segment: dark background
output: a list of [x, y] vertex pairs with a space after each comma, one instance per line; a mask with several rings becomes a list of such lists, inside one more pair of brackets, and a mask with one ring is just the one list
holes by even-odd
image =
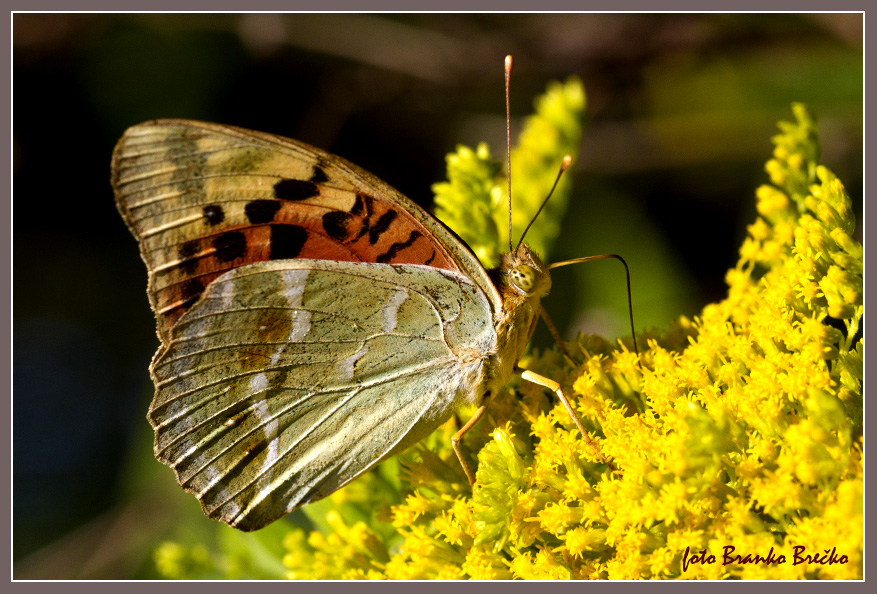
[[[460, 143], [489, 142], [495, 158], [504, 158], [503, 56], [515, 55], [512, 95], [513, 134], [548, 81], [579, 75], [586, 87], [589, 117], [580, 158], [573, 168], [574, 196], [551, 260], [611, 252], [623, 254], [631, 266], [637, 328], [662, 327], [679, 315], [695, 315], [704, 304], [724, 297], [724, 276], [754, 216], [754, 189], [768, 180], [763, 170], [778, 119], [791, 119], [790, 102], [805, 101], [819, 115], [824, 161], [844, 181], [860, 216], [862, 205], [863, 40], [861, 15], [631, 14], [605, 15], [256, 15], [15, 14], [13, 18], [13, 551], [15, 578], [129, 578], [154, 576], [150, 554], [158, 542], [187, 530], [211, 535], [216, 528], [151, 455], [151, 431], [144, 417], [152, 391], [146, 367], [158, 343], [145, 293], [146, 275], [136, 247], [115, 208], [108, 180], [111, 148], [127, 126], [155, 117], [186, 117], [232, 124], [301, 139], [360, 164], [423, 205], [431, 202], [430, 184], [444, 179], [444, 155]], [[557, 270], [546, 307], [566, 333], [593, 332], [612, 338], [626, 334], [624, 276], [616, 264], [604, 262]]]

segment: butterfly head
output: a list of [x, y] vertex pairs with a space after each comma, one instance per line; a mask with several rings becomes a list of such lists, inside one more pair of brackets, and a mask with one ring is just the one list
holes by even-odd
[[549, 293], [551, 282], [548, 269], [532, 249], [525, 244], [520, 244], [517, 249], [503, 256], [500, 268], [501, 276], [501, 289], [505, 296], [514, 296], [521, 300], [540, 299]]

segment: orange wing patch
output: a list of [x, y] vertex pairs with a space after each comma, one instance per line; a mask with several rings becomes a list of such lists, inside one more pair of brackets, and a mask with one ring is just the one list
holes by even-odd
[[456, 271], [460, 269], [441, 244], [428, 240], [431, 235], [424, 225], [374, 187], [374, 192], [365, 191], [350, 179], [347, 171], [332, 164], [327, 154], [297, 143], [289, 146], [265, 144], [260, 137], [240, 138], [212, 128], [197, 128], [180, 122], [142, 125], [129, 130], [116, 147], [113, 163], [113, 183], [122, 215], [137, 238], [149, 272], [149, 298], [158, 319], [159, 335], [164, 339], [177, 320], [198, 300], [208, 285], [226, 271], [248, 264], [269, 260], [301, 258], [398, 264], [420, 264]]

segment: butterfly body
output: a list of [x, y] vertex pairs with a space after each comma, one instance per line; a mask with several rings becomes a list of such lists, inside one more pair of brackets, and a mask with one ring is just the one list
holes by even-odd
[[158, 120], [129, 128], [114, 151], [112, 180], [121, 214], [139, 242], [149, 273], [149, 293], [161, 344], [150, 368], [156, 391], [148, 417], [155, 430], [155, 457], [173, 468], [182, 487], [196, 494], [206, 514], [243, 530], [258, 529], [307, 502], [323, 498], [387, 457], [408, 448], [440, 426], [462, 403], [478, 404], [505, 385], [532, 334], [550, 280], [545, 267], [525, 244], [505, 256], [498, 270], [487, 272], [464, 242], [425, 211], [375, 177], [337, 157], [296, 141], [231, 127], [184, 120]]

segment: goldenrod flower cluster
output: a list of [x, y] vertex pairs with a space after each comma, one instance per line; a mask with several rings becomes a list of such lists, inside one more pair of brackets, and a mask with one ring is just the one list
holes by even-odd
[[[433, 435], [439, 453], [422, 448], [404, 459], [404, 478], [414, 491], [388, 512], [401, 541], [383, 543], [365, 523], [338, 524], [332, 536], [291, 537], [288, 564], [295, 577], [324, 578], [463, 579], [641, 579], [646, 578], [857, 579], [862, 577], [863, 511], [862, 484], [862, 247], [855, 239], [849, 198], [839, 180], [817, 161], [816, 125], [804, 106], [794, 105], [795, 123], [783, 123], [767, 168], [771, 182], [756, 191], [758, 214], [741, 248], [738, 265], [727, 273], [728, 298], [707, 306], [694, 320], [682, 318], [662, 333], [643, 334], [641, 362], [626, 345], [618, 348], [592, 336], [567, 345], [580, 362], [570, 369], [554, 351], [528, 359], [524, 365], [560, 381], [615, 470], [597, 461], [564, 411], [542, 387], [523, 384], [492, 407], [489, 420], [465, 440], [471, 447], [488, 440], [478, 454], [477, 482], [472, 496], [449, 448]], [[443, 438], [448, 440], [455, 426], [447, 426]]]
[[[555, 349], [523, 360], [521, 365], [560, 382], [589, 433], [613, 466], [598, 460], [552, 392], [522, 381], [494, 399], [487, 417], [464, 437], [464, 446], [477, 460], [476, 485], [471, 490], [449, 444], [461, 420], [453, 419], [417, 448], [390, 462], [401, 466], [401, 485], [381, 468], [305, 511], [322, 530], [294, 529], [284, 538], [286, 577], [301, 579], [861, 579], [863, 572], [862, 355], [863, 257], [848, 196], [841, 182], [819, 162], [815, 122], [803, 105], [793, 105], [795, 122], [783, 122], [767, 170], [771, 183], [756, 190], [758, 217], [749, 227], [737, 265], [727, 273], [728, 297], [707, 306], [693, 319], [681, 317], [666, 330], [639, 334], [640, 358], [633, 352], [631, 340], [615, 346], [598, 337], [584, 337], [565, 345], [576, 364], [572, 366]], [[487, 156], [481, 148], [462, 155], [474, 163]]]

